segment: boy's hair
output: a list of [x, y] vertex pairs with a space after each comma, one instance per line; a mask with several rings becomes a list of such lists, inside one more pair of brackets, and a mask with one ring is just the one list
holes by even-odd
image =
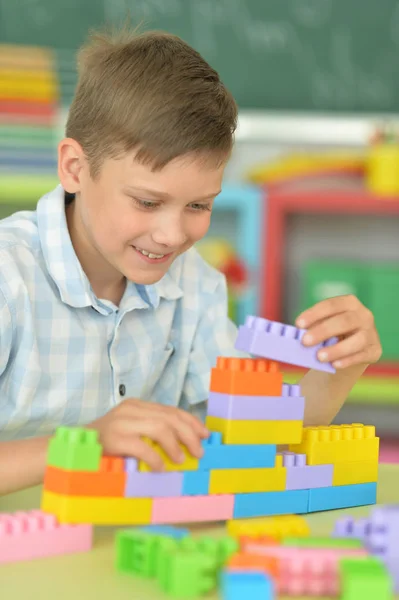
[[118, 157], [131, 150], [136, 150], [136, 158], [144, 164], [151, 164], [153, 170], [161, 170], [170, 160], [191, 153], [218, 166], [228, 159], [232, 149], [237, 120], [237, 106], [231, 94], [222, 83], [217, 72], [192, 48], [177, 36], [158, 31], [136, 34], [125, 30], [116, 33], [94, 33], [80, 50], [78, 57], [78, 84], [70, 109], [65, 134], [79, 142], [88, 160], [92, 177], [97, 177], [104, 159]]

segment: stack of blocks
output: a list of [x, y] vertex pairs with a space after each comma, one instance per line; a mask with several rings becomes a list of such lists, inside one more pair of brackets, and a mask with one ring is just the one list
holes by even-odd
[[[261, 358], [218, 358], [216, 367], [212, 371], [206, 424], [212, 435], [203, 442], [204, 457], [195, 460], [184, 447], [185, 459], [181, 464], [172, 463], [160, 447], [147, 440], [162, 456], [166, 470], [161, 473], [150, 472], [147, 464], [132, 458], [104, 457], [95, 430], [60, 427], [50, 442], [41, 508], [66, 523], [118, 524], [160, 524], [184, 522], [215, 521], [272, 515], [313, 512], [375, 503], [379, 444], [374, 427], [357, 424], [337, 426], [303, 428], [304, 402], [299, 385], [283, 384], [283, 375], [277, 360], [333, 373], [333, 366], [318, 361], [316, 355], [321, 346], [306, 348], [300, 343], [304, 332], [293, 327], [250, 316], [239, 330], [236, 347]], [[289, 445], [289, 451], [277, 452], [277, 444]]]

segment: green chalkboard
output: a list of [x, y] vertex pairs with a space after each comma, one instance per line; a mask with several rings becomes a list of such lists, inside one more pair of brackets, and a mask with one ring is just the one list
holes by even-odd
[[119, 23], [129, 13], [133, 23], [144, 22], [144, 29], [162, 29], [178, 34], [200, 51], [219, 72], [242, 108], [253, 108], [347, 112], [399, 112], [399, 0], [245, 0], [0, 0], [0, 42], [48, 45], [58, 48], [62, 82], [65, 98], [72, 93], [74, 84], [73, 53], [86, 36], [88, 29], [107, 23]]

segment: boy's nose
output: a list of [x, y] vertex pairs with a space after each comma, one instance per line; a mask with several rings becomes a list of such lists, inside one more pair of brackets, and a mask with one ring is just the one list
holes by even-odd
[[165, 221], [152, 235], [153, 240], [158, 244], [171, 248], [176, 249], [183, 245], [187, 241], [187, 237], [184, 231], [179, 222], [175, 222]]

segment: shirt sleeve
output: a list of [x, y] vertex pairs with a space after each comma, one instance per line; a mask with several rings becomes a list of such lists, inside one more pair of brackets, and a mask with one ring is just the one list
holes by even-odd
[[[4, 294], [0, 288], [0, 378], [3, 374], [9, 361], [12, 345], [13, 331], [11, 313]], [[0, 406], [1, 404], [1, 398], [0, 400]]]
[[249, 355], [235, 349], [234, 346], [237, 334], [237, 328], [228, 317], [228, 304], [226, 280], [222, 275], [213, 294], [208, 294], [204, 301], [204, 305], [192, 346], [184, 385], [179, 407], [195, 415], [203, 421], [206, 415], [206, 407], [209, 391], [211, 369], [216, 365], [217, 356], [242, 357], [248, 357]]

